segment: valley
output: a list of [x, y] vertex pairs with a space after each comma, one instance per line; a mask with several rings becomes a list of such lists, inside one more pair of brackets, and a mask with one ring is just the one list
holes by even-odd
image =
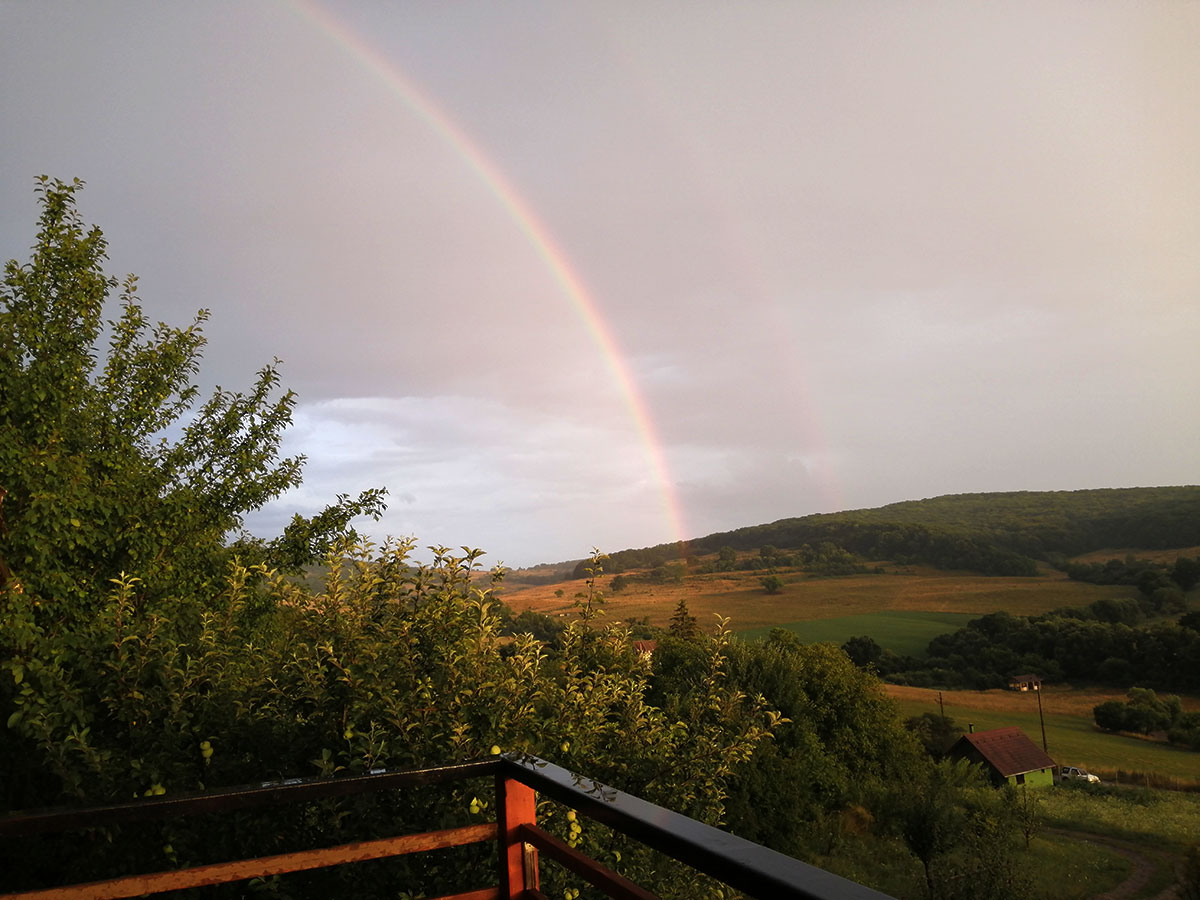
[[[1041, 562], [1033, 576], [989, 576], [963, 571], [945, 571], [931, 566], [869, 561], [875, 571], [839, 576], [815, 576], [793, 566], [774, 569], [783, 587], [769, 594], [762, 584], [763, 570], [706, 572], [713, 564], [713, 554], [689, 558], [686, 575], [678, 568], [670, 580], [657, 580], [647, 572], [626, 572], [613, 592], [614, 575], [602, 574], [596, 578], [606, 620], [666, 629], [681, 601], [702, 627], [726, 616], [730, 631], [745, 640], [762, 639], [775, 627], [793, 632], [806, 642], [842, 642], [864, 634], [895, 655], [922, 657], [931, 638], [963, 628], [969, 620], [1002, 610], [1014, 616], [1037, 616], [1065, 608], [1083, 608], [1099, 601], [1121, 601], [1139, 595], [1131, 585], [1095, 584], [1071, 579], [1064, 571]], [[1041, 695], [1048, 747], [1055, 760], [1093, 770], [1104, 779], [1200, 790], [1200, 753], [1159, 740], [1102, 732], [1091, 717], [1094, 705], [1126, 698], [1123, 688], [1079, 683], [1047, 684]], [[1015, 724], [1040, 742], [1037, 694], [1003, 690], [953, 690], [885, 683], [903, 718], [939, 711], [939, 692], [946, 715], [963, 731], [972, 723], [978, 731]], [[505, 586], [499, 596], [516, 613], [527, 610], [568, 621], [575, 613], [575, 596], [588, 590], [585, 579], [569, 579], [555, 585]], [[1099, 564], [1111, 559], [1138, 558], [1169, 566], [1178, 557], [1200, 556], [1200, 547], [1149, 550], [1125, 547], [1091, 551], [1070, 561]], [[1200, 712], [1200, 697], [1183, 694], [1180, 699], [1186, 712]], [[1200, 607], [1196, 589], [1188, 592], [1187, 609]], [[738, 555], [739, 564], [754, 561], [758, 554], [751, 550]], [[1174, 622], [1177, 612], [1146, 620]]]

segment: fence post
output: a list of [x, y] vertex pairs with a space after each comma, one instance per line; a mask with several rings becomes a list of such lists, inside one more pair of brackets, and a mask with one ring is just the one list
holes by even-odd
[[514, 779], [497, 774], [495, 792], [500, 845], [499, 851], [500, 883], [503, 896], [509, 900], [518, 900], [525, 890], [535, 890], [539, 887], [537, 850], [531, 846], [525, 845], [517, 836], [517, 827], [523, 824], [536, 825], [536, 795], [533, 789]]

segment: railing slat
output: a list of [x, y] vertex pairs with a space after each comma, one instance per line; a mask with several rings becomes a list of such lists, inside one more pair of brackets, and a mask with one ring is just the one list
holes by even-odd
[[560, 839], [536, 826], [522, 826], [518, 832], [522, 839], [536, 846], [548, 856], [597, 887], [616, 900], [659, 900], [658, 896], [646, 890], [618, 873], [612, 871], [579, 851], [572, 848]]
[[202, 866], [172, 871], [130, 876], [74, 886], [0, 895], [0, 900], [116, 900], [144, 895], [290, 873], [489, 841], [497, 839], [498, 829], [494, 822], [433, 832], [338, 845], [333, 847]]
[[71, 830], [200, 814], [344, 796], [493, 775], [497, 770], [498, 760], [490, 759], [442, 767], [331, 778], [296, 779], [194, 795], [149, 799], [86, 809], [58, 809], [17, 813], [0, 820], [0, 837]]
[[501, 890], [495, 887], [491, 887], [473, 891], [449, 895], [443, 895], [436, 898], [431, 898], [431, 900], [503, 900], [503, 896]]
[[536, 824], [536, 794], [532, 788], [515, 779], [497, 776], [495, 792], [500, 846], [499, 850], [500, 880], [501, 887], [507, 900], [517, 900], [526, 890], [536, 890], [539, 886], [536, 849], [527, 852], [519, 833], [520, 827]]

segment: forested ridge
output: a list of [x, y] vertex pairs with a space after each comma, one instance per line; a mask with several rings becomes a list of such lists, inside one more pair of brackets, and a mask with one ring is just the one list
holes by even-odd
[[901, 564], [921, 563], [947, 569], [964, 569], [992, 575], [1035, 574], [1037, 560], [1061, 564], [1069, 557], [1108, 548], [1172, 549], [1200, 545], [1200, 485], [1043, 492], [1003, 492], [953, 495], [897, 503], [878, 508], [799, 517], [707, 535], [687, 542], [611, 553], [612, 571], [659, 565], [668, 560], [716, 552], [726, 546], [742, 552], [768, 546], [795, 549], [827, 542], [869, 560], [886, 560]]

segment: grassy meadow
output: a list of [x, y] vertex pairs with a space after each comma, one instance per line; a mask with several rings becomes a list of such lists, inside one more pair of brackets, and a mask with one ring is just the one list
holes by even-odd
[[[1029, 848], [1017, 850], [1017, 864], [1030, 880], [1029, 900], [1086, 900], [1113, 889], [1134, 871], [1131, 861], [1107, 847], [1049, 830], [1044, 830], [1034, 837]], [[865, 883], [894, 897], [921, 900], [926, 896], [921, 866], [897, 839], [871, 836], [842, 846], [836, 854], [813, 860], [816, 864], [856, 881]]]
[[1197, 843], [1200, 838], [1200, 793], [1174, 792], [1075, 785], [1046, 791], [1040, 799], [1043, 816], [1048, 826], [1085, 830], [1122, 840], [1171, 851], [1181, 851]]
[[[766, 594], [760, 583], [763, 572], [739, 572], [690, 575], [680, 583], [652, 584], [633, 582], [619, 592], [610, 591], [611, 575], [600, 576], [599, 587], [606, 594], [605, 611], [610, 620], [649, 618], [651, 624], [665, 626], [681, 598], [701, 623], [712, 622], [715, 615], [729, 617], [731, 630], [749, 633], [782, 625], [891, 612], [961, 615], [975, 617], [1003, 609], [1015, 615], [1033, 615], [1066, 606], [1084, 606], [1103, 597], [1128, 597], [1133, 589], [1120, 586], [1099, 586], [1069, 580], [1062, 572], [1048, 570], [1034, 577], [1001, 577], [941, 571], [924, 567], [907, 567], [902, 570], [889, 569], [887, 573], [814, 578], [799, 572], [780, 572], [785, 587], [777, 594]], [[505, 588], [500, 596], [516, 613], [528, 608], [550, 616], [573, 614], [575, 594], [585, 588], [581, 579], [555, 585]], [[886, 634], [870, 634], [884, 646], [888, 646]], [[915, 620], [894, 622], [909, 631]]]

